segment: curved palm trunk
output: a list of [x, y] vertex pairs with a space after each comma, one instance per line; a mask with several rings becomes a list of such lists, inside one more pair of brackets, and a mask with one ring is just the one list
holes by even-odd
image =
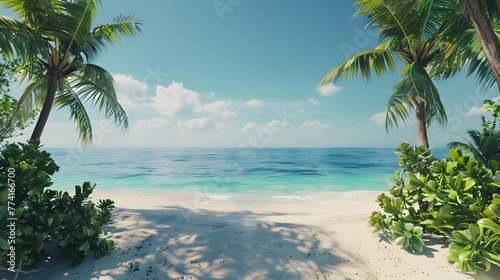
[[493, 72], [496, 79], [497, 85], [500, 91], [500, 46], [498, 40], [489, 20], [481, 3], [480, 0], [464, 0], [477, 33], [488, 60], [491, 66]]
[[428, 140], [426, 123], [425, 110], [425, 102], [424, 102], [420, 100], [417, 105], [415, 109], [416, 115], [417, 137], [418, 137], [418, 145], [421, 146], [423, 145], [426, 149], [429, 149], [429, 145]]
[[49, 86], [48, 90], [42, 109], [34, 130], [32, 134], [31, 139], [37, 139], [39, 140], [41, 136], [50, 114], [53, 104], [55, 96], [56, 91], [58, 86], [58, 80], [57, 75], [53, 74], [49, 76]]

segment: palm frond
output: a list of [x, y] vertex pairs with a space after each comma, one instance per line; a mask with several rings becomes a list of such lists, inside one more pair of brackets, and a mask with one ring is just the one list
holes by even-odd
[[60, 13], [61, 17], [60, 20], [66, 27], [59, 30], [66, 32], [66, 34], [62, 33], [58, 34], [70, 35], [72, 36], [58, 36], [61, 40], [61, 44], [63, 44], [67, 50], [65, 56], [67, 56], [70, 52], [74, 54], [80, 52], [86, 44], [87, 36], [91, 29], [92, 22], [97, 13], [97, 4], [100, 2], [93, 0], [79, 0], [71, 2], [67, 2], [62, 7], [64, 13]]
[[391, 53], [397, 53], [389, 50], [377, 49], [375, 50], [365, 51], [357, 54], [341, 63], [336, 67], [329, 71], [321, 81], [319, 85], [324, 85], [333, 81], [346, 80], [350, 75], [351, 79], [355, 77], [360, 73], [363, 78], [369, 79], [372, 69], [379, 78], [383, 74], [389, 71], [395, 71], [396, 67], [393, 59]]
[[440, 98], [439, 92], [432, 81], [425, 69], [417, 63], [413, 63], [404, 67], [402, 74], [405, 77], [400, 81], [396, 83], [393, 89], [393, 93], [390, 98], [386, 110], [386, 129], [394, 126], [398, 127], [398, 122], [408, 123], [409, 115], [408, 109], [416, 110], [415, 109], [419, 100], [425, 101], [426, 123], [428, 127], [435, 121], [441, 124], [447, 123], [446, 112]]
[[388, 39], [398, 37], [403, 37], [406, 39], [408, 48], [412, 49], [412, 42], [416, 39], [415, 36], [417, 34], [416, 29], [418, 26], [418, 19], [417, 14], [412, 10], [419, 4], [419, 0], [402, 0], [398, 1], [382, 0], [363, 0], [355, 3], [354, 5], [359, 5], [359, 9], [354, 16], [366, 16], [369, 22], [367, 26], [371, 27], [380, 28], [379, 38], [384, 39]]
[[19, 99], [13, 112], [13, 120], [20, 120], [24, 124], [29, 120], [32, 111], [41, 108], [45, 99], [47, 92], [48, 88], [48, 84], [44, 76], [36, 76], [33, 80], [25, 89]]
[[92, 144], [92, 126], [90, 118], [84, 106], [77, 93], [73, 89], [67, 79], [62, 82], [59, 88], [59, 92], [58, 96], [54, 99], [54, 105], [60, 109], [67, 108], [70, 114], [70, 117], [77, 126], [79, 133], [79, 139], [85, 148]]
[[106, 118], [112, 119], [113, 123], [120, 125], [126, 129], [128, 126], [128, 119], [125, 111], [119, 103], [114, 88], [112, 75], [101, 67], [91, 64], [87, 64], [82, 70], [82, 74], [71, 78], [69, 82], [73, 89], [78, 95], [83, 102], [90, 102], [92, 107], [98, 106], [99, 110], [105, 112]]
[[87, 59], [92, 60], [96, 58], [108, 44], [114, 44], [121, 41], [121, 37], [136, 37], [140, 33], [142, 33], [141, 22], [137, 17], [128, 15], [129, 16], [123, 16], [121, 15], [114, 19], [112, 23], [100, 25], [95, 28], [89, 33], [86, 44], [82, 50]]

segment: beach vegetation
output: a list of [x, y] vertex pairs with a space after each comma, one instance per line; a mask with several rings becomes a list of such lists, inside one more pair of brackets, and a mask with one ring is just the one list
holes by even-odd
[[455, 141], [448, 144], [447, 147], [451, 149], [459, 149], [470, 153], [483, 164], [488, 165], [489, 160], [493, 160], [500, 161], [500, 132], [497, 128], [498, 122], [498, 114], [500, 110], [500, 105], [495, 104], [493, 100], [485, 100], [485, 109], [488, 111], [493, 113], [493, 120], [490, 121], [486, 121], [486, 117], [482, 116], [482, 129], [481, 131], [473, 129], [467, 131], [470, 141], [463, 137], [462, 138], [463, 142]]
[[59, 167], [50, 156], [48, 152], [41, 150], [39, 140], [31, 140], [26, 144], [8, 144], [1, 153], [0, 160], [0, 168], [10, 171], [0, 174], [0, 229], [0, 265], [7, 267], [12, 267], [12, 259], [14, 259], [16, 268], [20, 271], [21, 267], [34, 266], [38, 256], [47, 242], [57, 242], [57, 247], [60, 253], [67, 257], [73, 266], [79, 264], [86, 256], [93, 255], [98, 258], [108, 254], [113, 247], [113, 241], [102, 238], [103, 226], [110, 222], [114, 202], [108, 199], [94, 203], [89, 199], [96, 185], [88, 182], [75, 186], [75, 192], [73, 196], [66, 192], [48, 189], [53, 183], [50, 177], [59, 171]]
[[9, 138], [19, 136], [23, 134], [22, 131], [29, 125], [30, 125], [35, 118], [39, 110], [32, 110], [28, 115], [28, 122], [23, 122], [18, 119], [13, 118], [13, 112], [18, 101], [9, 94], [11, 85], [17, 81], [16, 77], [19, 73], [18, 65], [20, 64], [20, 60], [6, 61], [0, 52], [0, 143]]
[[31, 139], [40, 139], [52, 108], [67, 109], [77, 128], [82, 145], [87, 146], [92, 143], [92, 127], [90, 118], [85, 105], [104, 111], [106, 118], [111, 119], [113, 123], [126, 129], [129, 125], [126, 113], [117, 100], [113, 76], [107, 71], [93, 62], [108, 45], [120, 42], [123, 37], [135, 37], [141, 32], [141, 22], [136, 16], [119, 15], [110, 23], [95, 26], [94, 21], [101, 0], [47, 1], [40, 0], [32, 1], [20, 1], [0, 0], [2, 6], [11, 10], [20, 20], [0, 15], [0, 49], [8, 59], [17, 58], [22, 59], [21, 72], [21, 81], [27, 78], [29, 82], [17, 103], [13, 115], [25, 123], [34, 109], [41, 109]]
[[500, 164], [491, 158], [486, 164], [480, 162], [471, 154], [452, 149], [444, 160], [436, 159], [424, 146], [414, 147], [405, 141], [396, 150], [401, 168], [391, 179], [394, 184], [389, 193], [381, 193], [377, 199], [382, 211], [374, 211], [367, 222], [375, 228], [374, 232], [391, 233], [395, 243], [410, 251], [423, 252], [426, 236], [445, 237], [450, 243], [448, 261], [454, 268], [463, 272], [473, 272], [489, 270], [491, 263], [500, 265], [500, 187]]

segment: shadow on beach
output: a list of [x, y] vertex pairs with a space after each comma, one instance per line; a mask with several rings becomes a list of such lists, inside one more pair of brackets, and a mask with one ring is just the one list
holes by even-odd
[[[211, 279], [359, 279], [356, 274], [367, 276], [371, 274], [363, 263], [352, 263], [354, 257], [348, 252], [342, 251], [331, 234], [327, 235], [318, 227], [285, 223], [273, 223], [260, 221], [262, 216], [281, 215], [276, 213], [257, 214], [249, 211], [237, 212], [228, 212], [201, 210], [194, 210], [182, 207], [165, 207], [164, 210], [145, 210], [115, 209], [113, 218], [121, 222], [107, 226], [106, 230], [115, 242], [116, 248], [110, 255], [100, 259], [88, 256], [80, 266], [74, 267], [69, 266], [67, 261], [54, 254], [53, 249], [44, 255], [37, 268], [45, 270], [43, 272], [24, 275], [20, 275], [19, 279]], [[339, 266], [352, 266], [352, 272], [339, 273]]]

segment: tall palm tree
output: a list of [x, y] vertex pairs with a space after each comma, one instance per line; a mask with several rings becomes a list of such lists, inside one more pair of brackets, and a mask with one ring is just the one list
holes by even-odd
[[137, 36], [141, 31], [140, 21], [134, 16], [117, 16], [112, 23], [99, 25], [93, 29], [92, 26], [100, 0], [28, 0], [24, 1], [12, 0], [0, 0], [1, 4], [6, 8], [12, 9], [22, 21], [0, 15], [0, 50], [8, 57], [21, 57], [24, 61], [22, 79], [29, 77], [30, 82], [19, 99], [15, 114], [26, 120], [33, 108], [42, 108], [31, 139], [40, 139], [53, 106], [68, 109], [80, 135], [80, 140], [85, 147], [92, 143], [92, 130], [91, 121], [83, 103], [89, 103], [91, 108], [96, 106], [117, 125], [128, 128], [128, 119], [124, 110], [118, 103], [112, 75], [104, 69], [92, 62], [108, 44], [119, 42], [123, 36], [128, 37]]
[[386, 109], [386, 129], [392, 126], [398, 126], [399, 122], [408, 123], [410, 110], [415, 111], [417, 130], [418, 144], [429, 148], [427, 128], [435, 121], [443, 125], [448, 119], [438, 91], [433, 82], [427, 70], [428, 66], [438, 62], [450, 47], [442, 41], [443, 32], [447, 27], [446, 17], [450, 12], [445, 8], [448, 1], [402, 0], [361, 0], [354, 4], [359, 6], [355, 16], [364, 16], [368, 18], [368, 27], [380, 28], [379, 38], [383, 41], [375, 49], [359, 53], [341, 63], [330, 71], [320, 82], [320, 86], [336, 81], [345, 80], [349, 77], [353, 78], [360, 73], [362, 77], [369, 79], [372, 69], [378, 77], [388, 72], [397, 70], [394, 59], [399, 59], [405, 63], [401, 71], [403, 79], [395, 84]]

